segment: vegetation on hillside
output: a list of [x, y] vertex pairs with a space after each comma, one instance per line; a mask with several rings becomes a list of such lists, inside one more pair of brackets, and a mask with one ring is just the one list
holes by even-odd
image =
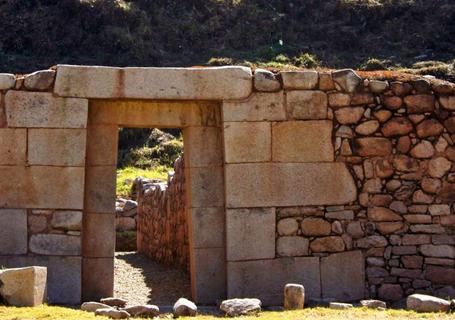
[[[278, 312], [263, 312], [258, 315], [242, 316], [241, 320], [298, 320], [302, 319], [317, 320], [335, 320], [354, 319], [377, 320], [385, 320], [389, 319], [400, 320], [415, 320], [419, 319], [440, 320], [451, 320], [455, 319], [455, 314], [433, 313], [417, 313], [409, 311], [399, 310], [387, 310], [383, 311], [361, 308], [356, 308], [345, 310], [337, 310], [325, 308], [307, 308], [302, 310]], [[0, 307], [0, 320], [26, 319], [53, 320], [68, 320], [79, 319], [84, 320], [107, 319], [106, 317], [96, 316], [92, 313], [85, 312], [67, 308], [50, 306], [42, 306], [34, 308], [26, 308]], [[207, 315], [200, 315], [191, 319], [200, 320], [212, 320], [219, 319], [219, 316]], [[168, 315], [164, 318], [170, 318], [172, 315]]]
[[[27, 72], [61, 63], [131, 66], [183, 66], [237, 63], [257, 65], [311, 67], [319, 66], [333, 68], [350, 66], [356, 68], [408, 68], [417, 67], [420, 71], [454, 79], [453, 64], [455, 53], [453, 38], [455, 31], [455, 5], [452, 0], [275, 0], [34, 0], [26, 1], [0, 0], [0, 67], [2, 71]], [[428, 67], [414, 66], [419, 61], [432, 61]]]

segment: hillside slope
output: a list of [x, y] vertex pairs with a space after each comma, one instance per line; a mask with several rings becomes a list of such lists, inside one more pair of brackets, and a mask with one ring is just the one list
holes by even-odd
[[[60, 63], [130, 66], [176, 66], [203, 65], [212, 57], [226, 57], [230, 59], [212, 59], [213, 64], [251, 62], [260, 64], [267, 61], [289, 62], [307, 66], [307, 60], [297, 59], [301, 53], [310, 53], [310, 66], [341, 67], [345, 66], [360, 67], [370, 58], [378, 58], [372, 61], [373, 68], [392, 67], [408, 67], [420, 60], [439, 60], [451, 64], [455, 56], [453, 37], [455, 33], [455, 4], [453, 0], [230, 0], [32, 0], [26, 1], [0, 0], [0, 71], [27, 72]], [[448, 66], [439, 67], [446, 73]]]

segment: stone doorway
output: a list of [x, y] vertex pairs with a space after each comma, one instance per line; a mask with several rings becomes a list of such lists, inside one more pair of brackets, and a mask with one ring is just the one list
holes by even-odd
[[225, 226], [223, 159], [222, 154], [220, 104], [215, 102], [120, 100], [90, 100], [87, 133], [87, 145], [82, 244], [83, 263], [82, 268], [82, 299], [86, 301], [112, 295], [114, 280], [115, 220], [115, 188], [117, 163], [118, 127], [141, 128], [150, 128], [159, 127], [183, 129], [185, 153], [186, 204], [188, 219], [191, 282], [192, 298], [200, 303], [212, 303], [226, 295], [226, 284], [224, 231]]

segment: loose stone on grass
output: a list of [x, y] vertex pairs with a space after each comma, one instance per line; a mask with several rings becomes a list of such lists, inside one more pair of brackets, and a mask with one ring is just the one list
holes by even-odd
[[173, 309], [173, 311], [174, 317], [187, 316], [193, 317], [197, 315], [197, 308], [196, 304], [189, 300], [185, 298], [181, 298], [174, 304]]
[[446, 300], [428, 295], [420, 294], [415, 294], [408, 296], [406, 301], [407, 309], [419, 312], [447, 312], [450, 307], [450, 302]]
[[108, 305], [103, 303], [95, 302], [85, 302], [81, 305], [80, 309], [84, 311], [90, 312], [94, 312], [99, 309], [105, 309], [112, 308]]
[[126, 306], [127, 302], [126, 300], [119, 298], [111, 297], [107, 297], [109, 298], [104, 298], [100, 300], [100, 302], [109, 306], [114, 307], [124, 308]]
[[120, 309], [127, 312], [132, 316], [135, 317], [155, 317], [159, 315], [160, 314], [160, 310], [158, 306], [154, 305], [135, 305], [137, 306], [132, 306]]
[[288, 310], [299, 309], [304, 309], [305, 291], [304, 286], [299, 284], [286, 284], [284, 290], [284, 308]]
[[343, 310], [353, 308], [353, 305], [348, 303], [330, 302], [329, 307], [331, 309]]
[[227, 316], [233, 317], [250, 314], [257, 313], [261, 311], [261, 302], [259, 299], [251, 298], [246, 298], [244, 299], [233, 299], [225, 300], [221, 303], [220, 308], [221, 311], [225, 312]]
[[123, 310], [119, 310], [112, 308], [101, 308], [103, 309], [98, 309], [95, 311], [95, 315], [106, 316], [112, 319], [128, 319], [130, 316], [131, 315], [127, 312]]

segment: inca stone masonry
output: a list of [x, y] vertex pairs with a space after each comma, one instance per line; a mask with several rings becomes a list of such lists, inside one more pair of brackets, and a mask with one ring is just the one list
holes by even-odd
[[112, 295], [115, 234], [115, 189], [118, 127], [183, 127], [185, 148], [185, 181], [189, 254], [193, 297], [198, 303], [213, 303], [226, 297], [258, 297], [266, 304], [281, 304], [283, 285], [289, 282], [304, 284], [308, 300], [331, 298], [346, 301], [368, 297], [395, 300], [413, 292], [427, 292], [447, 296], [455, 292], [455, 167], [455, 85], [434, 79], [406, 77], [389, 79], [367, 79], [350, 70], [328, 72], [306, 71], [272, 72], [241, 67], [200, 68], [117, 68], [59, 65], [56, 69], [37, 72], [23, 77], [0, 73], [0, 265], [7, 267], [39, 265], [49, 267], [49, 298], [51, 303], [77, 304], [81, 301]]

